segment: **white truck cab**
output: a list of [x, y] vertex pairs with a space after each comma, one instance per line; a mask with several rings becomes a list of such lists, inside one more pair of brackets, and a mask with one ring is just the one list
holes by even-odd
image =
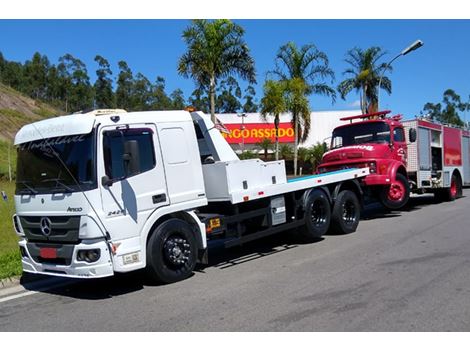
[[100, 110], [48, 119], [24, 126], [16, 135], [15, 144], [18, 148], [17, 185], [15, 197], [16, 213], [13, 218], [22, 257], [23, 270], [27, 272], [79, 278], [103, 277], [144, 268], [157, 280], [168, 283], [189, 277], [197, 261], [207, 262], [208, 239], [223, 239], [228, 247], [284, 230], [298, 227], [309, 239], [323, 235], [332, 223], [339, 231], [354, 232], [359, 221], [361, 190], [358, 181], [368, 174], [368, 169], [357, 169], [287, 181], [283, 161], [265, 162], [258, 159], [241, 161], [206, 115], [200, 112], [172, 111], [127, 112], [120, 110]]

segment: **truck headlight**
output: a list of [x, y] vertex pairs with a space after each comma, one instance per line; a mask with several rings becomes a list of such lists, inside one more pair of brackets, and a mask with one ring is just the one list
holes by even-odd
[[368, 164], [370, 174], [371, 173], [377, 173], [377, 171], [376, 162], [373, 161]]

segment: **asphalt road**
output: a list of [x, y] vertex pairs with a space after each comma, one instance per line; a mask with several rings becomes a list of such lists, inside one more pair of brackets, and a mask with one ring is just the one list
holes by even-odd
[[356, 233], [342, 236], [335, 235], [325, 236], [323, 240], [312, 244], [301, 244], [291, 240], [287, 235], [280, 235], [228, 251], [210, 253], [211, 263], [186, 281], [166, 286], [151, 286], [140, 273], [93, 281], [85, 281], [41, 292], [30, 292], [26, 296], [0, 301], [0, 331], [470, 331], [470, 189], [463, 192], [466, 197], [451, 203], [436, 204], [430, 196], [413, 198], [408, 208], [400, 212], [385, 212], [380, 208], [371, 208], [366, 211]]

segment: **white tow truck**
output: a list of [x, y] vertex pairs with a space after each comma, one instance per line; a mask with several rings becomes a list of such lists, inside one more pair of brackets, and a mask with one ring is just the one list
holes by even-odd
[[346, 233], [355, 231], [358, 225], [362, 200], [361, 181], [369, 172], [368, 168], [343, 170], [287, 180], [283, 161], [240, 160], [207, 115], [200, 112], [174, 111], [128, 112], [121, 110], [96, 110], [89, 112], [47, 119], [24, 126], [17, 134], [15, 140], [18, 152], [14, 226], [18, 235], [23, 268], [25, 272], [77, 278], [98, 278], [145, 268], [153, 279], [167, 284], [190, 277], [197, 262], [208, 263], [208, 245], [213, 241], [231, 247], [275, 233], [290, 230], [308, 241], [323, 236], [331, 226], [336, 231]]

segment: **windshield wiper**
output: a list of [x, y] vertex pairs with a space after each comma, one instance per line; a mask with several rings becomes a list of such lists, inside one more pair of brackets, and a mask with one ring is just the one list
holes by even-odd
[[[65, 181], [64, 180], [59, 178], [52, 178], [48, 179], [45, 179], [40, 182], [56, 182], [56, 184], [54, 190], [54, 191], [58, 192], [62, 191], [66, 191], [71, 192], [75, 190], [61, 181]], [[60, 186], [61, 186], [61, 188], [57, 187]]]
[[24, 189], [18, 192], [20, 194], [36, 194], [39, 192], [32, 187], [27, 184], [32, 181], [22, 180], [17, 181], [17, 183], [20, 183], [26, 187], [28, 189]]

